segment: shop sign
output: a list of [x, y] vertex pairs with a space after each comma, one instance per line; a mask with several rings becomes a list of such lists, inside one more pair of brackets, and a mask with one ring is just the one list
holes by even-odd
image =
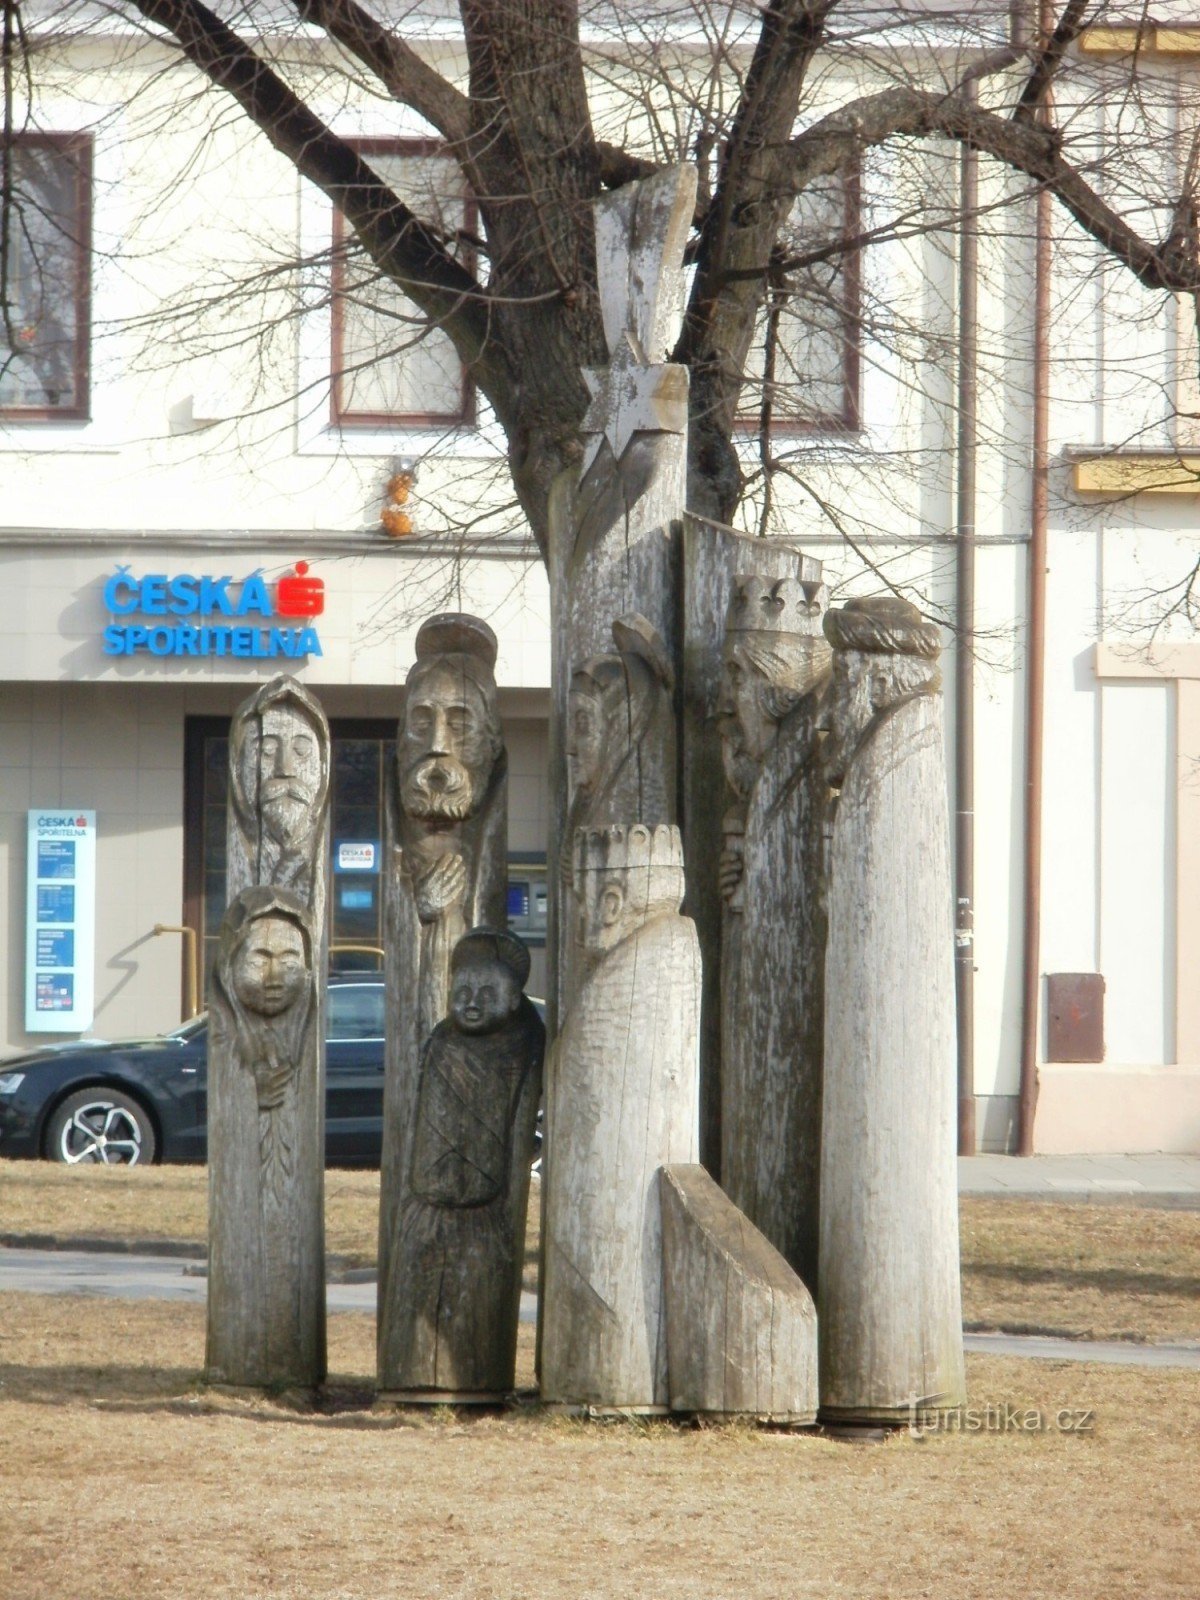
[[25, 1029], [29, 1032], [81, 1032], [93, 1022], [96, 813], [90, 810], [34, 809], [27, 814], [27, 891]]
[[351, 872], [376, 872], [377, 845], [373, 842], [351, 841], [339, 841], [336, 848], [335, 863], [335, 871], [340, 873]]
[[103, 652], [112, 655], [148, 654], [160, 657], [185, 657], [298, 658], [323, 655], [318, 630], [310, 624], [324, 611], [324, 580], [310, 575], [307, 562], [299, 561], [292, 572], [270, 584], [258, 570], [239, 582], [228, 576], [152, 573], [137, 578], [127, 565], [120, 566], [105, 583], [103, 595], [106, 609], [121, 620], [104, 629]]

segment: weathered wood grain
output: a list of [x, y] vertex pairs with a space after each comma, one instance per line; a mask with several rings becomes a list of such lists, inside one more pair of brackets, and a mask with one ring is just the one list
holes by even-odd
[[673, 1411], [728, 1416], [749, 1416], [765, 1421], [810, 1425], [817, 1415], [817, 1317], [811, 1294], [782, 1256], [742, 1214], [701, 1165], [665, 1166], [660, 1176], [670, 1406]]
[[668, 1402], [658, 1170], [665, 1164], [696, 1160], [699, 956], [692, 924], [677, 914], [684, 884], [678, 829], [636, 827], [581, 834], [575, 881], [584, 906], [589, 965], [548, 1063], [543, 1274], [541, 1296], [541, 1387], [544, 1400], [562, 1405], [662, 1410]]
[[747, 537], [716, 522], [686, 514], [682, 527], [681, 724], [681, 773], [680, 816], [685, 842], [687, 882], [685, 912], [695, 922], [703, 959], [704, 979], [701, 1030], [701, 1155], [705, 1166], [719, 1179], [721, 1166], [722, 927], [725, 916], [717, 870], [729, 797], [721, 780], [722, 755], [718, 716], [720, 706], [724, 627], [737, 575], [748, 572], [812, 583], [821, 581], [821, 563], [787, 542]]
[[819, 1292], [821, 1416], [833, 1420], [904, 1421], [912, 1404], [955, 1405], [964, 1399], [955, 1145], [955, 1010], [952, 898], [941, 698], [933, 661], [914, 659], [913, 644], [932, 648], [915, 608], [881, 600], [879, 619], [861, 611], [841, 627], [850, 638], [879, 631], [870, 651], [839, 647], [837, 612], [825, 622], [835, 646], [830, 760], [834, 781], [841, 780], [832, 829], [828, 928]]
[[226, 887], [231, 911], [250, 892], [280, 888], [285, 919], [298, 911], [304, 915], [309, 988], [305, 1026], [300, 1030], [274, 1015], [257, 1017], [234, 991], [234, 929], [222, 932], [225, 978], [214, 996], [208, 1090], [209, 1250], [206, 1368], [212, 1381], [259, 1386], [314, 1386], [325, 1378], [324, 1193], [325, 1064], [324, 1059], [325, 917], [331, 747], [327, 721], [317, 700], [296, 680], [282, 676], [268, 682], [237, 709], [231, 723]]
[[386, 1393], [459, 1402], [501, 1399], [513, 1390], [530, 1171], [534, 1150], [545, 1032], [536, 1010], [521, 992], [529, 971], [529, 952], [511, 933], [476, 930], [459, 943], [454, 952], [449, 1016], [436, 1027], [423, 1052], [407, 1184], [400, 1201], [389, 1278], [390, 1303], [382, 1319], [388, 1331], [390, 1369], [399, 1382]]
[[428, 619], [417, 632], [415, 666], [410, 670], [397, 737], [397, 766], [386, 787], [384, 810], [384, 934], [387, 1002], [379, 1249], [378, 1382], [382, 1390], [403, 1388], [402, 1363], [389, 1319], [396, 1302], [388, 1282], [401, 1201], [407, 1191], [422, 1049], [448, 1008], [451, 953], [472, 926], [505, 927], [507, 871], [507, 761], [497, 707], [494, 674], [497, 644], [489, 626], [472, 616], [449, 614]]

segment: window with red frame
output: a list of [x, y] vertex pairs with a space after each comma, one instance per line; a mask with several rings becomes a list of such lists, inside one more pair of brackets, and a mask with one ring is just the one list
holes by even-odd
[[0, 418], [28, 421], [80, 420], [88, 416], [89, 298], [92, 165], [90, 138], [82, 135], [21, 134], [0, 147], [0, 195], [7, 195], [7, 203], [0, 203], [0, 258], [3, 262], [3, 305], [0, 317]]
[[[340, 213], [335, 212], [333, 289], [331, 413], [337, 426], [442, 426], [473, 422], [473, 394], [463, 366], [446, 332], [430, 324], [419, 308], [358, 249]], [[458, 164], [432, 143], [378, 139], [352, 141], [375, 172], [421, 220], [436, 228], [461, 260], [470, 259], [466, 246], [455, 247], [455, 239], [474, 225], [473, 209]]]
[[[747, 359], [738, 413], [743, 423], [758, 423], [768, 382], [772, 426], [784, 430], [852, 430], [859, 426], [859, 335], [861, 311], [858, 251], [833, 248], [826, 258], [807, 262], [804, 257], [839, 245], [861, 232], [858, 173], [848, 173], [821, 179], [797, 198], [779, 239], [780, 266], [771, 278]], [[774, 326], [773, 350], [768, 351], [772, 322]]]

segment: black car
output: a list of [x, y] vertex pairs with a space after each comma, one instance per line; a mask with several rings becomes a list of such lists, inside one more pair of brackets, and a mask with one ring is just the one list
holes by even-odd
[[[204, 1162], [207, 1154], [207, 1018], [201, 1015], [167, 1035], [115, 1043], [79, 1042], [42, 1049], [0, 1062], [0, 1156], [51, 1159], [69, 1163]], [[331, 1167], [380, 1164], [384, 1070], [384, 988], [381, 974], [362, 972], [331, 976], [328, 987], [327, 1030], [326, 1161]]]

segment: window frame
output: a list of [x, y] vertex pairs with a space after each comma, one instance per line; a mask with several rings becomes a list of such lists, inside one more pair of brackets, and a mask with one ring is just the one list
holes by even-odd
[[87, 422], [91, 420], [91, 293], [93, 230], [94, 144], [92, 134], [84, 132], [37, 132], [17, 132], [13, 137], [14, 149], [21, 146], [60, 150], [76, 157], [74, 226], [70, 236], [75, 246], [75, 278], [73, 300], [75, 314], [74, 364], [75, 404], [69, 407], [19, 407], [0, 405], [0, 423], [6, 425]]
[[[390, 428], [430, 429], [473, 428], [477, 423], [476, 388], [465, 365], [460, 362], [462, 403], [457, 412], [397, 412], [349, 410], [343, 403], [343, 386], [346, 373], [344, 357], [344, 293], [345, 253], [349, 232], [344, 214], [333, 205], [329, 361], [329, 422], [334, 429], [351, 431]], [[380, 154], [407, 156], [443, 156], [449, 158], [445, 141], [415, 137], [360, 136], [347, 138], [345, 142], [365, 159]], [[463, 184], [463, 228], [469, 232], [475, 232], [478, 210], [464, 179]], [[463, 254], [464, 266], [473, 271], [475, 264], [475, 252], [468, 247]]]
[[[840, 311], [842, 408], [810, 418], [781, 416], [773, 410], [770, 425], [772, 434], [801, 436], [857, 433], [863, 430], [862, 368], [860, 342], [862, 322], [862, 245], [844, 251], [841, 258], [843, 291]], [[857, 162], [844, 174], [844, 237], [848, 240], [857, 238], [862, 232], [862, 204], [861, 167]], [[752, 411], [738, 411], [735, 421], [736, 431], [743, 436], [758, 428], [760, 407]], [[761, 393], [761, 382], [755, 381], [756, 392]]]

